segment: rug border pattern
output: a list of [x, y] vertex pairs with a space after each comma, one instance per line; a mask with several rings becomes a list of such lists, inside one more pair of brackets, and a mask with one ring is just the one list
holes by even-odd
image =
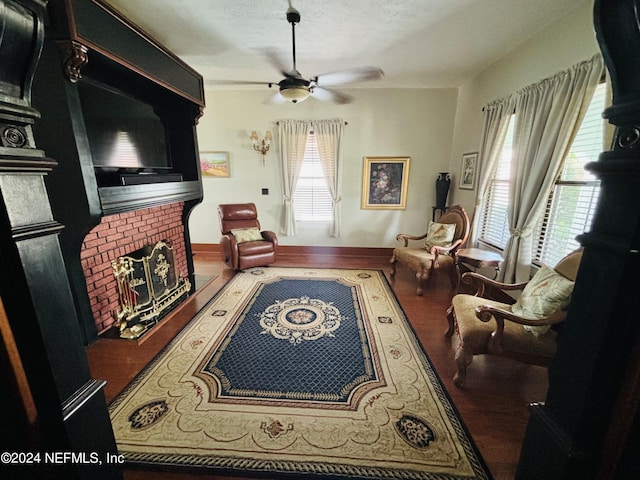
[[[278, 460], [264, 460], [203, 455], [140, 453], [121, 450], [127, 462], [152, 469], [182, 467], [203, 467], [211, 472], [231, 471], [235, 473], [266, 476], [277, 474], [322, 477], [376, 479], [436, 480], [492, 479], [491, 474], [444, 386], [438, 374], [433, 367], [424, 348], [420, 342], [412, 325], [394, 293], [388, 280], [381, 269], [361, 269], [333, 268], [332, 270], [349, 270], [365, 272], [375, 272], [390, 293], [389, 299], [400, 314], [401, 320], [411, 333], [408, 337], [428, 378], [432, 380], [433, 389], [447, 415], [475, 475], [471, 477], [439, 473], [421, 472], [402, 469], [371, 467], [325, 462]], [[138, 374], [112, 401], [108, 407], [110, 412], [117, 408], [126, 397], [140, 382], [143, 377], [152, 370], [185, 334], [192, 322], [198, 319], [208, 306], [229, 289], [235, 276], [235, 274], [194, 316], [183, 328]], [[280, 269], [297, 269], [301, 267], [276, 267]]]

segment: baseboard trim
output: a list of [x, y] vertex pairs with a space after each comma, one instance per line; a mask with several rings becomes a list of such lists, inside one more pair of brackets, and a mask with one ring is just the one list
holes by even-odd
[[[315, 246], [300, 246], [278, 245], [278, 254], [289, 255], [318, 255], [339, 256], [386, 257], [390, 257], [394, 248], [374, 247], [337, 247]], [[220, 253], [220, 248], [219, 244], [214, 244], [192, 243], [192, 251], [195, 255], [207, 253]]]

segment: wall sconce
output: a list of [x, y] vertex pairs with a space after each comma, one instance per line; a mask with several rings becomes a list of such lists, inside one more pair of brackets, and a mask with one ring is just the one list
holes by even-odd
[[262, 154], [262, 158], [263, 166], [265, 165], [265, 154], [269, 151], [272, 138], [271, 131], [266, 131], [264, 138], [260, 141], [256, 131], [252, 131], [250, 138], [252, 140], [254, 149]]

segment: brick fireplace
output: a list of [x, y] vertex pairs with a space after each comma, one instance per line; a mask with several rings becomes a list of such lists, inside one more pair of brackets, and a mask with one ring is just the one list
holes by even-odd
[[103, 216], [100, 224], [94, 227], [85, 237], [80, 255], [82, 267], [85, 275], [90, 304], [98, 335], [112, 327], [115, 322], [114, 313], [120, 307], [116, 280], [113, 273], [112, 261], [147, 246], [163, 241], [173, 247], [178, 274], [183, 277], [188, 277], [187, 253], [183, 220], [184, 201], [165, 205]]

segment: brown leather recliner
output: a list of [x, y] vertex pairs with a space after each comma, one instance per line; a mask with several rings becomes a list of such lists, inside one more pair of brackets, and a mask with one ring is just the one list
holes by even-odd
[[220, 241], [221, 256], [226, 265], [235, 270], [242, 270], [248, 268], [267, 265], [275, 262], [278, 242], [276, 234], [271, 231], [261, 231], [260, 223], [258, 219], [257, 210], [254, 203], [246, 203], [242, 204], [222, 204], [218, 206], [218, 213], [221, 231], [223, 235]]

